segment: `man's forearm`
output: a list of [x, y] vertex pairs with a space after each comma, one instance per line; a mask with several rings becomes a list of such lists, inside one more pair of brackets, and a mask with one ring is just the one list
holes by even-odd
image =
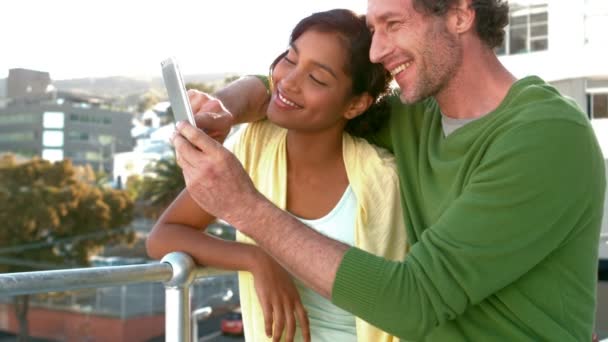
[[234, 116], [234, 124], [253, 122], [262, 119], [266, 116], [266, 111], [270, 97], [265, 85], [261, 80], [254, 76], [245, 76], [231, 83], [227, 86], [219, 90], [214, 94]]
[[232, 223], [238, 228], [253, 239], [267, 252], [295, 276], [301, 280], [308, 286], [325, 297], [331, 300], [332, 289], [336, 274], [343, 257], [349, 246], [329, 238], [315, 231], [266, 200], [260, 200], [254, 206], [254, 210], [250, 210], [247, 218], [243, 217], [239, 222]]

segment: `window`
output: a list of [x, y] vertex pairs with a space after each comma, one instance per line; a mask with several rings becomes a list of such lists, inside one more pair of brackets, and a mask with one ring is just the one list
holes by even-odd
[[43, 135], [42, 138], [43, 142], [43, 146], [48, 147], [63, 147], [64, 143], [64, 133], [61, 131], [43, 131]]
[[34, 133], [32, 132], [12, 132], [8, 133], [0, 133], [0, 143], [5, 142], [21, 142], [34, 141]]
[[34, 114], [10, 114], [8, 115], [0, 115], [0, 125], [24, 124], [31, 124], [36, 122], [36, 117], [38, 117]]
[[69, 133], [68, 131], [68, 135], [67, 139], [70, 141], [88, 141], [89, 139], [89, 134], [85, 132], [71, 131]]
[[520, 0], [518, 1], [510, 1], [510, 5], [509, 24], [506, 28], [505, 40], [500, 48], [497, 49], [497, 54], [502, 55], [507, 55], [548, 50], [548, 6], [547, 1], [531, 0]]
[[88, 161], [100, 161], [102, 160], [102, 156], [99, 152], [95, 152], [89, 151], [85, 153], [85, 159]]
[[591, 112], [590, 114], [591, 118], [608, 118], [608, 93], [595, 93], [589, 95]]
[[60, 112], [44, 112], [43, 117], [43, 128], [59, 129], [63, 129], [64, 127], [64, 113]]
[[63, 150], [59, 149], [43, 149], [42, 154], [42, 158], [51, 161], [58, 161], [63, 160]]

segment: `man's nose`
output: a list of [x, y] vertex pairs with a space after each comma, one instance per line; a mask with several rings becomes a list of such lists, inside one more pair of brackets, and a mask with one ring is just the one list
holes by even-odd
[[386, 56], [390, 53], [391, 49], [390, 43], [385, 35], [379, 32], [377, 32], [372, 36], [372, 40], [369, 53], [370, 61], [374, 63], [382, 63]]

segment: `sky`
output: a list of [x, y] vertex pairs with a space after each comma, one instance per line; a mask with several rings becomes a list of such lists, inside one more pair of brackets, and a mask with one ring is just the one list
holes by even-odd
[[113, 76], [146, 77], [160, 77], [160, 61], [169, 56], [177, 57], [183, 74], [230, 72], [238, 74], [265, 72], [270, 62], [286, 48], [291, 30], [300, 19], [314, 12], [335, 8], [348, 8], [358, 13], [365, 13], [367, 0], [173, 0], [169, 1], [147, 0], [1, 0], [0, 5], [2, 16], [0, 23], [0, 78], [7, 77], [9, 68], [26, 68], [50, 72], [52, 79]]

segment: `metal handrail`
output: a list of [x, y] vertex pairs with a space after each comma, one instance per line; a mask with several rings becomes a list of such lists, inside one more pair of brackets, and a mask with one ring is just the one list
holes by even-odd
[[189, 255], [179, 252], [173, 252], [165, 256], [160, 263], [137, 265], [86, 268], [59, 270], [0, 274], [0, 296], [10, 296], [80, 289], [91, 288], [97, 288], [138, 283], [163, 282], [165, 287], [165, 326], [166, 342], [191, 342], [192, 338], [190, 298], [190, 286], [194, 280], [203, 276], [203, 270], [197, 267]]

